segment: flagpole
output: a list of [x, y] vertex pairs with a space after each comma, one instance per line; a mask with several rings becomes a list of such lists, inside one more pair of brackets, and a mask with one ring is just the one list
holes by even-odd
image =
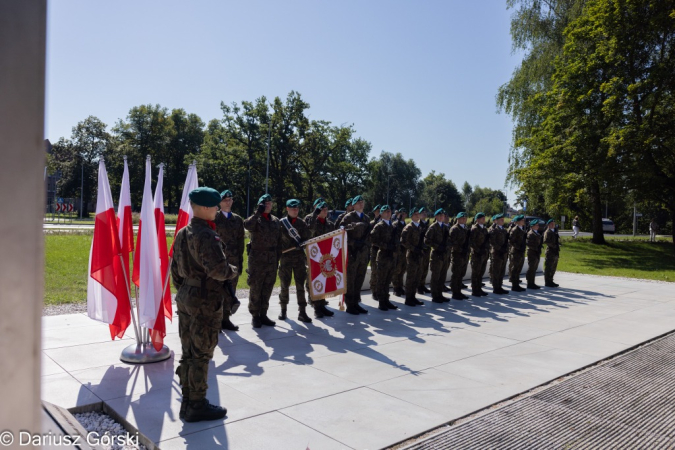
[[[140, 308], [139, 306], [138, 287], [134, 284], [135, 297], [137, 313], [139, 318], [138, 325], [138, 335], [140, 340], [139, 343], [143, 343], [143, 337], [142, 330], [140, 322]], [[135, 248], [132, 254], [132, 261], [136, 262], [135, 261]]]
[[[139, 334], [139, 330], [137, 328], [137, 321], [130, 303], [130, 311], [136, 337], [137, 344], [141, 343]], [[122, 264], [122, 269], [124, 276], [128, 294], [130, 300], [131, 299], [129, 283], [128, 275], [127, 275], [125, 266], [126, 265]], [[123, 254], [119, 253], [119, 255], [121, 259]]]
[[172, 262], [173, 257], [170, 257], [169, 260], [167, 271], [163, 287], [162, 294], [162, 300], [163, 302], [164, 298], [169, 281], [170, 275], [170, 269]]

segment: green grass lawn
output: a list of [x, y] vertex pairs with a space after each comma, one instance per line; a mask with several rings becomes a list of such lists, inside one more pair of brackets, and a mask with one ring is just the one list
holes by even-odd
[[[45, 233], [45, 285], [44, 304], [78, 303], [86, 301], [87, 277], [88, 260], [93, 236], [93, 232], [83, 232], [79, 233]], [[248, 289], [245, 271], [239, 280], [238, 289]], [[168, 236], [167, 243], [170, 249], [173, 238]], [[244, 253], [244, 268], [247, 268], [247, 255]], [[275, 285], [279, 285], [278, 278]]]
[[558, 266], [559, 271], [597, 275], [615, 276], [675, 282], [675, 260], [673, 243], [662, 240], [656, 243], [634, 240], [625, 241], [609, 240], [606, 245], [594, 245], [586, 238], [574, 240], [570, 239], [564, 239]]

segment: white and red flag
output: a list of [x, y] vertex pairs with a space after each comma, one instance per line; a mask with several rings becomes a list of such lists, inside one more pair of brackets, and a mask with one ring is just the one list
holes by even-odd
[[158, 239], [159, 255], [161, 266], [162, 288], [164, 292], [163, 300], [164, 304], [164, 311], [167, 318], [172, 321], [171, 289], [168, 282], [169, 260], [166, 236], [163, 195], [162, 191], [163, 187], [163, 169], [164, 165], [160, 164], [156, 188], [154, 198], [154, 213]]
[[134, 263], [134, 282], [139, 288], [138, 293], [139, 325], [149, 329], [151, 341], [156, 350], [161, 351], [163, 344], [163, 339], [166, 335], [165, 316], [162, 298], [162, 283], [161, 266], [152, 192], [151, 185], [151, 161], [149, 155], [146, 161], [146, 172], [138, 234]]
[[126, 156], [124, 156], [124, 168], [119, 199], [117, 217], [117, 222], [119, 233], [119, 238], [122, 256], [122, 261], [127, 275], [130, 274], [129, 267], [130, 254], [134, 251], [134, 241], [132, 215], [130, 195], [130, 189], [129, 174]]
[[111, 192], [104, 160], [100, 158], [99, 163], [97, 200], [94, 233], [89, 260], [87, 295], [88, 316], [93, 319], [104, 322], [109, 324], [112, 340], [116, 337], [122, 338], [131, 321], [131, 308], [130, 304], [128, 274], [124, 272], [122, 262], [119, 235]]
[[347, 233], [343, 230], [336, 231], [319, 236], [308, 241], [305, 245], [309, 270], [309, 295], [312, 300], [318, 300], [346, 293], [347, 273]]
[[[196, 166], [194, 164], [190, 165], [184, 186], [176, 225], [174, 233], [174, 239], [179, 230], [188, 225], [193, 216], [193, 212], [189, 200], [189, 193], [198, 187], [198, 180]], [[173, 253], [173, 242], [168, 256], [172, 257]]]

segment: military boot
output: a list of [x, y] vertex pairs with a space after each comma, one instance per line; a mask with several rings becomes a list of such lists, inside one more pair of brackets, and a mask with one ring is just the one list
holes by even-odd
[[278, 317], [279, 320], [286, 320], [287, 316], [287, 310], [286, 308], [282, 308], [280, 313]]
[[487, 292], [482, 289], [479, 290], [479, 291], [482, 296], [487, 296], [489, 295], [488, 292]]
[[432, 296], [432, 302], [435, 303], [444, 303], [445, 301], [443, 297], [444, 296]]
[[348, 305], [346, 309], [346, 313], [353, 315], [359, 315], [360, 313], [359, 309], [356, 308], [356, 306], [350, 305]]
[[425, 291], [423, 287], [418, 287], [417, 289], [417, 293], [421, 295], [424, 295], [425, 293]]
[[447, 287], [449, 286], [444, 285], [443, 288], [443, 292], [451, 292], [451, 288]]
[[513, 282], [515, 283], [512, 283], [512, 288], [511, 290], [515, 292], [521, 292], [526, 291], [526, 289], [520, 286], [521, 285], [517, 282]]
[[540, 286], [539, 286], [534, 283], [528, 283], [527, 285], [527, 289], [533, 289], [535, 290], [540, 289]]
[[362, 307], [358, 304], [357, 303], [355, 307], [359, 312], [361, 314], [368, 314], [368, 310]]
[[224, 315], [221, 325], [221, 329], [223, 330], [234, 331], [238, 331], [239, 327], [231, 322], [229, 315]]
[[262, 324], [260, 316], [257, 315], [252, 317], [252, 324], [253, 328], [261, 328], [262, 326]]
[[299, 306], [299, 311], [298, 320], [305, 323], [311, 323], [312, 319], [307, 315], [305, 306], [301, 306], [300, 308]]
[[189, 402], [189, 389], [187, 388], [183, 388], [182, 391], [182, 400], [180, 409], [179, 416], [180, 419], [184, 419], [185, 415]]
[[422, 286], [423, 291], [427, 294], [431, 293], [431, 290], [424, 285], [425, 286]]
[[478, 297], [479, 297], [483, 296], [480, 289], [474, 289], [476, 288], [472, 289], [471, 296]]
[[330, 317], [334, 316], [334, 312], [330, 310], [329, 310], [325, 304], [322, 304], [321, 307], [322, 311], [324, 316], [329, 317]]
[[414, 307], [419, 305], [418, 304], [417, 300], [413, 295], [412, 297], [408, 296], [405, 301], [404, 303], [405, 305]]
[[276, 322], [275, 322], [268, 318], [266, 314], [261, 314], [260, 317], [261, 324], [267, 326], [272, 326], [272, 327], [276, 325]]
[[222, 419], [226, 416], [227, 410], [219, 406], [210, 404], [206, 398], [198, 401], [190, 401], [185, 411], [184, 420], [187, 422], [194, 422], [215, 420]]
[[324, 317], [323, 309], [322, 307], [323, 305], [315, 303], [314, 306], [314, 314], [315, 318], [319, 319]]
[[392, 303], [387, 299], [386, 301], [387, 305], [387, 307], [391, 310], [397, 310], [399, 309], [398, 306], [397, 306]]
[[504, 295], [509, 294], [509, 291], [504, 289], [501, 287], [497, 287], [493, 289], [493, 293], [500, 295]]
[[379, 302], [378, 309], [382, 311], [387, 311], [390, 309], [388, 305], [388, 301], [386, 300], [379, 300]]
[[394, 291], [394, 295], [401, 297], [403, 297], [405, 295], [405, 291], [401, 288], [395, 288]]

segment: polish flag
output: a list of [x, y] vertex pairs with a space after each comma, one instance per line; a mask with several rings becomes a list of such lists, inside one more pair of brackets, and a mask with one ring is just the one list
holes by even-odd
[[[193, 216], [193, 212], [189, 200], [189, 193], [198, 187], [198, 178], [195, 164], [190, 165], [184, 186], [181, 202], [174, 235], [174, 239], [180, 229], [187, 226]], [[168, 256], [172, 257], [173, 253], [173, 242]]]
[[163, 169], [164, 165], [160, 163], [158, 178], [154, 198], [154, 209], [155, 221], [157, 229], [157, 233], [159, 250], [159, 255], [161, 263], [162, 288], [164, 292], [164, 311], [167, 317], [171, 322], [172, 318], [171, 290], [168, 282], [169, 260], [166, 236], [164, 212], [164, 205], [162, 189], [163, 189]]
[[146, 161], [146, 172], [137, 243], [134, 261], [134, 282], [139, 288], [138, 304], [139, 310], [139, 322], [141, 326], [149, 329], [151, 338], [154, 348], [158, 351], [162, 350], [163, 340], [166, 334], [165, 329], [165, 316], [162, 298], [162, 287], [163, 283], [157, 231], [155, 221], [154, 206], [151, 185], [151, 173], [152, 167], [149, 155]]
[[119, 231], [119, 240], [121, 248], [122, 258], [122, 262], [127, 274], [129, 274], [129, 264], [130, 254], [134, 251], [133, 228], [130, 195], [130, 189], [129, 174], [126, 155], [124, 157], [124, 169], [118, 206], [117, 220], [117, 224]]
[[109, 324], [112, 339], [122, 338], [131, 321], [131, 309], [129, 291], [128, 273], [124, 272], [121, 256], [120, 240], [108, 178], [104, 161], [101, 157], [99, 162], [97, 202], [94, 233], [89, 260], [87, 292], [87, 305], [89, 317]]

